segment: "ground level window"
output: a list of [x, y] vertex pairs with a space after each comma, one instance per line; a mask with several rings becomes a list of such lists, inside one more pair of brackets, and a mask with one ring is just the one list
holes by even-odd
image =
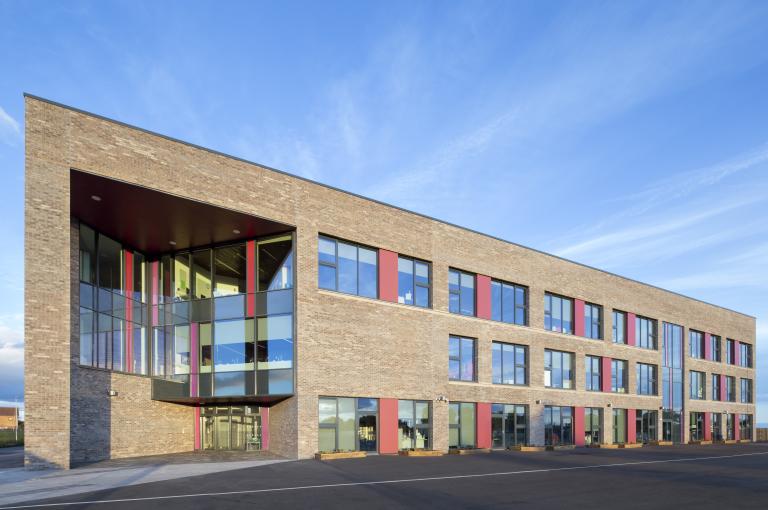
[[718, 441], [723, 440], [722, 413], [711, 413], [711, 429], [712, 439]]
[[245, 406], [217, 406], [215, 407], [202, 407], [200, 411], [200, 432], [201, 442], [200, 447], [204, 450], [259, 450], [263, 449], [262, 438], [262, 418], [259, 407]]
[[690, 441], [700, 441], [704, 440], [704, 413], [700, 412], [690, 412]]
[[545, 444], [554, 446], [559, 445], [569, 445], [573, 444], [573, 407], [545, 406], [544, 412], [545, 432]]
[[739, 438], [743, 440], [752, 440], [752, 432], [753, 426], [752, 422], [753, 418], [751, 414], [739, 414], [739, 425], [740, 433]]
[[476, 413], [474, 403], [449, 403], [449, 448], [471, 448], [475, 447]]
[[585, 417], [584, 421], [585, 437], [585, 445], [597, 444], [601, 443], [602, 415], [602, 408], [584, 408]]
[[729, 413], [725, 414], [726, 418], [725, 437], [726, 440], [734, 440], [735, 436], [736, 416], [735, 414]]
[[354, 398], [320, 397], [319, 402], [319, 439], [318, 448], [320, 452], [341, 451], [377, 451], [377, 430], [378, 400], [369, 398]]
[[627, 442], [627, 409], [613, 409], [613, 442], [616, 444], [622, 444]]
[[428, 401], [398, 400], [398, 444], [400, 450], [415, 449], [431, 449], [431, 435], [430, 430], [431, 426], [430, 405]]
[[503, 404], [493, 404], [491, 421], [492, 425], [492, 444], [494, 448], [507, 448], [520, 445], [526, 445], [528, 440], [528, 431], [527, 406], [523, 405]]
[[657, 411], [651, 410], [636, 410], [636, 440], [639, 442], [646, 443], [657, 440], [658, 416]]

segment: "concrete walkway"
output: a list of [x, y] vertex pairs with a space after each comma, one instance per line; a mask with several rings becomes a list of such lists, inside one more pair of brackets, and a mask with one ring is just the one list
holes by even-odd
[[227, 471], [268, 465], [289, 461], [266, 452], [191, 452], [187, 453], [124, 459], [108, 460], [82, 466], [69, 470], [48, 470], [30, 471], [23, 468], [0, 469], [0, 506], [7, 506], [12, 504], [52, 497], [57, 497], [113, 488]]

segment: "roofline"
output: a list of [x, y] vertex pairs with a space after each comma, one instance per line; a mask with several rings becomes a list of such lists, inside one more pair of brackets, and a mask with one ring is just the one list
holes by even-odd
[[122, 126], [216, 155], [252, 165], [332, 190], [407, 213], [415, 215], [453, 227], [527, 250], [593, 270], [628, 281], [711, 306], [757, 320], [755, 316], [670, 290], [572, 260], [495, 236], [443, 220], [368, 197], [269, 166], [169, 136], [91, 112], [35, 95], [24, 91], [23, 96], [59, 107]]

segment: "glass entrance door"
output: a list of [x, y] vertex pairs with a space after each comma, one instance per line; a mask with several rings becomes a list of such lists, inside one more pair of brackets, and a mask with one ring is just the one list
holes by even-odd
[[201, 432], [201, 449], [206, 450], [260, 450], [262, 445], [261, 436], [261, 418], [256, 407], [236, 406], [232, 407], [210, 407], [202, 408], [200, 420]]

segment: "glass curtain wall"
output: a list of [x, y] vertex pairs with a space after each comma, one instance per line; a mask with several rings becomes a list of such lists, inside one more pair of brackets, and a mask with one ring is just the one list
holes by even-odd
[[666, 441], [672, 441], [676, 443], [682, 442], [683, 434], [682, 424], [683, 402], [683, 354], [682, 350], [683, 338], [683, 329], [680, 325], [663, 322], [662, 376], [663, 398], [663, 414], [662, 419], [663, 429], [662, 439]]

